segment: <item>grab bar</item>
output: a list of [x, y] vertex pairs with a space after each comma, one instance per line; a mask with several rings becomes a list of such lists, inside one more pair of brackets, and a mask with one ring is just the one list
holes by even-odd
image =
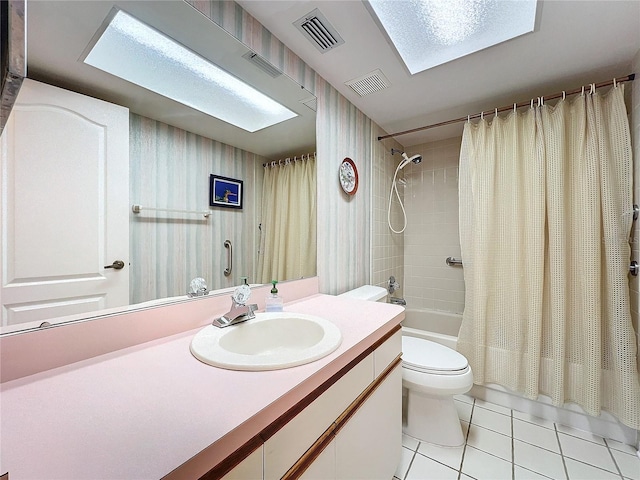
[[231, 240], [225, 240], [224, 245], [224, 247], [228, 249], [227, 258], [227, 262], [228, 266], [227, 267], [224, 271], [224, 273], [225, 277], [230, 275], [232, 271], [233, 253], [232, 245], [230, 241]]
[[463, 264], [462, 260], [460, 259], [456, 259], [453, 257], [447, 257], [446, 260], [446, 264], [449, 266], [455, 266], [459, 265], [462, 266]]

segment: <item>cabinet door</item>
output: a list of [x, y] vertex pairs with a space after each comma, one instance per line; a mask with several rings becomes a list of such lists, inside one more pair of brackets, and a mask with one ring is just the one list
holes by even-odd
[[[0, 206], [0, 230], [3, 246], [0, 262], [0, 293], [3, 326], [83, 313], [129, 304], [129, 114], [126, 108], [45, 84], [26, 79], [0, 139], [0, 174], [2, 178]], [[123, 261], [124, 269], [103, 268], [117, 260]]]
[[299, 477], [304, 480], [327, 480], [336, 478], [336, 465], [335, 458], [336, 442], [334, 439], [322, 452], [309, 468]]
[[389, 480], [393, 477], [400, 459], [402, 444], [402, 421], [401, 417], [402, 401], [402, 382], [401, 365], [398, 365], [378, 387], [367, 401], [360, 407], [343, 428], [338, 431], [335, 441], [336, 445], [336, 479], [364, 479], [368, 480], [379, 479]]
[[261, 446], [252, 453], [222, 478], [224, 480], [261, 480], [263, 477], [263, 446]]
[[265, 453], [265, 480], [279, 480], [314, 443], [349, 405], [373, 380], [373, 373], [374, 369], [373, 354], [370, 354], [287, 424], [273, 436], [264, 443]]

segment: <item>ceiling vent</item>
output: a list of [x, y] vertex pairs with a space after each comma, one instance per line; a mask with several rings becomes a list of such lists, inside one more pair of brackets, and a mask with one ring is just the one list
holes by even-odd
[[265, 59], [256, 53], [251, 51], [249, 51], [241, 56], [273, 78], [275, 78], [282, 75], [282, 71], [278, 69]]
[[390, 86], [390, 82], [381, 71], [378, 69], [365, 75], [344, 83], [352, 88], [361, 97], [384, 89]]
[[345, 43], [336, 30], [320, 12], [317, 8], [292, 24], [301, 31], [322, 54], [336, 47]]

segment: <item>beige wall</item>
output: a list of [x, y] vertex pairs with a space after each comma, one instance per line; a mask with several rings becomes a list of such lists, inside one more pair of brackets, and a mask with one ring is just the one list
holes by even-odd
[[420, 153], [424, 160], [418, 165], [411, 164], [402, 171], [407, 182], [405, 194], [408, 223], [405, 233], [404, 244], [404, 294], [408, 305], [412, 308], [424, 308], [442, 310], [461, 314], [464, 308], [464, 285], [462, 268], [447, 266], [445, 260], [450, 256], [460, 259], [460, 247], [458, 223], [458, 166], [461, 138], [457, 137], [408, 148], [408, 155]]

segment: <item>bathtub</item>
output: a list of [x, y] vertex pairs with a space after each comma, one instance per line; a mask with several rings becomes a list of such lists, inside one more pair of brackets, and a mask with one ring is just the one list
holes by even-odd
[[402, 335], [417, 337], [436, 342], [444, 345], [455, 350], [456, 348], [458, 334], [462, 320], [462, 315], [441, 311], [421, 309], [405, 309], [405, 318], [402, 323]]
[[[531, 400], [497, 385], [474, 385], [468, 394], [476, 398], [486, 401], [529, 415], [542, 418], [564, 425], [586, 431], [630, 445], [638, 445], [639, 440], [636, 431], [618, 422], [616, 418], [605, 411], [598, 417], [588, 416], [578, 405], [570, 404], [556, 408], [548, 397], [540, 396], [538, 400]], [[402, 335], [417, 337], [439, 343], [455, 350], [457, 343], [457, 338], [462, 320], [462, 315], [448, 312], [424, 309], [416, 309], [406, 308], [405, 313], [405, 318], [402, 323]]]

